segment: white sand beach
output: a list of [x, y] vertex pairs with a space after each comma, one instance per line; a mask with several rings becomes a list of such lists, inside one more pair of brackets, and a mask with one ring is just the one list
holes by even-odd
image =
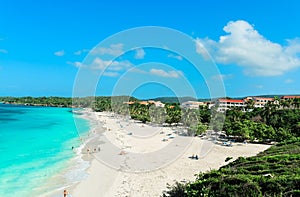
[[[127, 118], [116, 115], [112, 113], [102, 112], [89, 112], [89, 117], [95, 126], [91, 132], [95, 137], [87, 143], [87, 145], [83, 150], [84, 159], [90, 160], [91, 164], [87, 171], [88, 177], [73, 187], [68, 189], [73, 197], [93, 197], [106, 196], [110, 197], [115, 196], [160, 196], [166, 188], [167, 183], [173, 184], [175, 180], [180, 181], [191, 181], [196, 179], [195, 174], [218, 168], [226, 164], [225, 159], [233, 156], [233, 160], [241, 156], [247, 157], [255, 155], [263, 151], [269, 147], [268, 145], [235, 143], [230, 147], [215, 144], [211, 138], [187, 137], [180, 135], [179, 129], [170, 127], [164, 127], [139, 123]], [[199, 159], [190, 159], [191, 155], [197, 155]], [[103, 126], [105, 130], [101, 135], [96, 131], [103, 131]], [[97, 126], [96, 122], [102, 122]]]

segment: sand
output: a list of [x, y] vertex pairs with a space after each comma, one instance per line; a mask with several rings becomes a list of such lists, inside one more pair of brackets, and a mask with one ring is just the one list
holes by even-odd
[[[73, 197], [97, 197], [106, 196], [110, 197], [119, 196], [160, 196], [164, 190], [166, 190], [167, 183], [172, 184], [176, 181], [192, 181], [196, 179], [195, 174], [218, 168], [228, 163], [224, 161], [228, 157], [233, 157], [233, 160], [241, 156], [246, 157], [253, 156], [269, 148], [269, 145], [233, 143], [232, 147], [224, 146], [215, 143], [215, 136], [208, 136], [203, 138], [182, 136], [183, 129], [176, 127], [163, 127], [155, 125], [149, 125], [134, 121], [128, 118], [105, 112], [89, 112], [88, 118], [92, 121], [94, 127], [91, 132], [92, 137], [83, 150], [83, 159], [92, 161], [87, 171], [88, 177], [73, 187], [68, 189]], [[200, 159], [189, 159], [193, 155], [197, 155]]]

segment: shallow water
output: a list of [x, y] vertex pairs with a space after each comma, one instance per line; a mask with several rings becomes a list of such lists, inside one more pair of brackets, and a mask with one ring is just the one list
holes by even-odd
[[[89, 122], [78, 115], [73, 115], [68, 108], [36, 107], [23, 106], [0, 104], [0, 188], [0, 196], [38, 196], [50, 189], [55, 189], [65, 182], [64, 178], [61, 174], [66, 172], [72, 162], [78, 162], [78, 156], [74, 150], [81, 145], [79, 137], [87, 133], [90, 127]], [[57, 181], [50, 181], [52, 179]]]

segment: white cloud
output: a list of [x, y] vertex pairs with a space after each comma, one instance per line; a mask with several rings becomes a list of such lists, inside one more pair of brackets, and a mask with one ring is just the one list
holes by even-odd
[[231, 74], [218, 74], [220, 75], [215, 75], [211, 78], [214, 80], [224, 80], [233, 78], [233, 75]]
[[133, 64], [130, 62], [126, 60], [127, 61], [116, 61], [104, 60], [98, 57], [96, 57], [90, 65], [87, 65], [80, 62], [66, 62], [69, 64], [74, 66], [78, 68], [90, 69], [95, 70], [99, 70], [104, 71], [103, 75], [105, 76], [114, 77], [119, 75], [119, 72], [126, 70], [133, 67]]
[[135, 59], [144, 59], [145, 53], [145, 51], [141, 48], [137, 48], [139, 49], [136, 49]]
[[118, 56], [124, 53], [123, 48], [123, 44], [121, 43], [117, 43], [119, 44], [111, 44], [108, 48], [102, 47], [98, 47], [92, 50], [91, 53], [94, 55], [103, 55], [107, 54], [109, 55]]
[[81, 54], [89, 52], [89, 49], [81, 49], [83, 50], [79, 50], [75, 52], [74, 51], [74, 55], [81, 55]]
[[131, 72], [141, 74], [149, 74], [149, 73], [145, 71], [135, 67], [133, 67], [129, 69], [128, 72]]
[[287, 84], [293, 83], [295, 81], [291, 79], [286, 79], [285, 82]]
[[62, 50], [55, 52], [54, 55], [57, 56], [64, 56], [65, 55], [65, 51], [63, 50]]
[[91, 66], [92, 69], [96, 69], [103, 70], [105, 69], [115, 71], [119, 71], [127, 69], [133, 66], [132, 63], [126, 60], [127, 61], [107, 61], [102, 59], [98, 57], [96, 57], [93, 62]]
[[4, 49], [0, 49], [0, 53], [4, 53], [7, 54], [8, 52], [8, 51]]
[[74, 66], [78, 68], [81, 68], [86, 67], [80, 62], [73, 62], [67, 61], [67, 64], [69, 64]]
[[277, 43], [271, 42], [261, 35], [254, 28], [254, 26], [243, 20], [231, 21], [222, 29], [228, 34], [220, 37], [219, 41], [216, 41], [208, 39], [196, 39], [196, 51], [203, 56], [203, 48], [206, 48], [214, 58], [217, 63], [228, 64], [235, 64], [244, 67], [245, 74], [257, 76], [272, 76], [281, 75], [290, 70], [300, 67], [300, 60], [299, 56], [300, 50], [300, 39], [288, 40], [287, 45], [283, 46]]
[[206, 39], [205, 38], [205, 42], [207, 42], [207, 44], [206, 44], [207, 46], [204, 46], [202, 42], [198, 37], [195, 41], [196, 45], [196, 52], [200, 54], [205, 60], [208, 60], [209, 58], [210, 57], [206, 48], [207, 48], [211, 45], [209, 44], [212, 44], [210, 40]]
[[183, 59], [183, 57], [179, 55], [169, 54], [167, 57], [176, 59], [182, 61]]
[[150, 71], [150, 75], [151, 74], [163, 77], [170, 78], [178, 78], [181, 76], [179, 75], [183, 75], [184, 74], [180, 71], [165, 71], [161, 69], [151, 69]]

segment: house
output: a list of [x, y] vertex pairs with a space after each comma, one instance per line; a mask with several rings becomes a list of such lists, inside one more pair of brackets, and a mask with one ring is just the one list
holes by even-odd
[[207, 105], [206, 104], [205, 102], [193, 101], [189, 101], [181, 103], [181, 108], [190, 109], [199, 109], [199, 106]]

